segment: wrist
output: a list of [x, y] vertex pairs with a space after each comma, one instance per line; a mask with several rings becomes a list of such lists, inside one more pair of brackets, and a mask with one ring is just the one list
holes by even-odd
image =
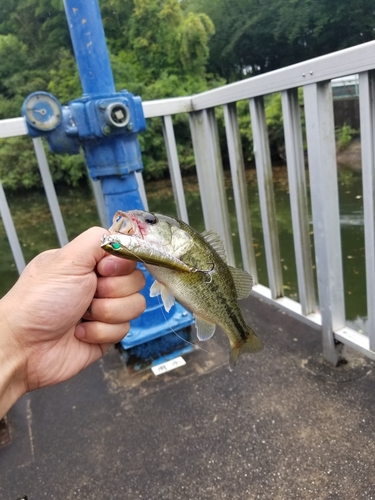
[[25, 365], [20, 347], [14, 337], [3, 307], [4, 298], [0, 302], [0, 419], [26, 391], [27, 393], [25, 381]]

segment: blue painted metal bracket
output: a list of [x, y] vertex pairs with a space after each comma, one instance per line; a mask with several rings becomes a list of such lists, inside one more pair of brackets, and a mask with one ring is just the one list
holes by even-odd
[[137, 134], [146, 128], [141, 99], [124, 90], [109, 96], [96, 95], [92, 97], [87, 96], [70, 102], [67, 106], [62, 107], [54, 96], [45, 92], [36, 92], [30, 95], [25, 101], [22, 111], [26, 119], [29, 134], [33, 137], [45, 136], [51, 151], [55, 153], [78, 154], [82, 145], [91, 177], [96, 180], [105, 176], [120, 176], [142, 169], [142, 163]]
[[[108, 225], [112, 225], [112, 217], [117, 210], [143, 209], [135, 173], [143, 169], [141, 155], [137, 135], [145, 129], [146, 125], [140, 97], [136, 96], [125, 90], [116, 93], [99, 7], [97, 0], [63, 0], [83, 90], [83, 96], [62, 106], [54, 96], [45, 92], [35, 92], [26, 98], [22, 111], [25, 117], [29, 133], [33, 137], [45, 136], [52, 152], [59, 153], [77, 154], [83, 148], [90, 176], [95, 180], [100, 180], [108, 213]], [[125, 349], [135, 346], [188, 327], [194, 323], [193, 316], [177, 303], [167, 316], [158, 298], [150, 298], [147, 292], [154, 279], [146, 272], [146, 285], [145, 296], [147, 305], [146, 312], [139, 318], [131, 323], [131, 330], [122, 343]]]

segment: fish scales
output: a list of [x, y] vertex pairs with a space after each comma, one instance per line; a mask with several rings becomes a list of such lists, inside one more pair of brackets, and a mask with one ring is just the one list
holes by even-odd
[[[180, 259], [199, 269], [207, 269], [213, 267], [208, 276], [204, 273], [190, 273], [184, 276], [169, 269], [149, 265], [145, 266], [154, 277], [162, 283], [168, 282], [168, 287], [179, 302], [189, 309], [194, 308], [194, 312], [207, 320], [217, 323], [220, 317], [220, 324], [225, 330], [230, 329], [238, 340], [243, 339], [246, 328], [246, 324], [239, 309], [234, 282], [228, 267], [214, 249], [210, 247], [201, 235], [186, 224], [181, 221], [181, 228], [196, 238], [194, 248], [189, 249]], [[224, 307], [226, 311], [226, 315], [221, 314]]]
[[[237, 311], [238, 305], [237, 301], [231, 300], [231, 296], [224, 293], [227, 289], [229, 293], [235, 294], [234, 284], [232, 288], [230, 282], [232, 278], [230, 274], [226, 277], [225, 288], [216, 283], [224, 278], [218, 278], [218, 273], [214, 271], [210, 274], [213, 280], [207, 283], [205, 276], [199, 273], [189, 274], [186, 278], [187, 286], [181, 285], [181, 273], [173, 271], [169, 269], [147, 264], [145, 266], [154, 277], [159, 281], [163, 283], [168, 282], [168, 287], [177, 300], [188, 309], [208, 321], [218, 324], [225, 330], [232, 332], [234, 337], [240, 342], [246, 339], [246, 324], [242, 317]], [[222, 314], [224, 309], [226, 314]]]

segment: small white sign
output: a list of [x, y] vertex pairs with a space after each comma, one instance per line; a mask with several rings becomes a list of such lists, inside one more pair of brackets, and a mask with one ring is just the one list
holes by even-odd
[[180, 356], [171, 360], [169, 360], [163, 363], [161, 363], [151, 367], [152, 371], [153, 371], [154, 375], [158, 376], [159, 375], [168, 372], [177, 368], [185, 365], [186, 361]]

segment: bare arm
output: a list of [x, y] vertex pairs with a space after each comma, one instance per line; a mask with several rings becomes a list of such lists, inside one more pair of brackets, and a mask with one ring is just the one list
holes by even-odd
[[141, 272], [135, 269], [135, 263], [108, 255], [100, 248], [100, 240], [105, 230], [97, 227], [88, 230], [61, 249], [44, 252], [30, 262], [15, 285], [0, 302], [0, 418], [24, 392], [63, 381], [73, 376], [97, 359], [114, 343], [122, 339], [129, 330], [129, 321], [141, 314], [145, 306], [144, 297], [138, 293], [144, 285], [144, 278]]

